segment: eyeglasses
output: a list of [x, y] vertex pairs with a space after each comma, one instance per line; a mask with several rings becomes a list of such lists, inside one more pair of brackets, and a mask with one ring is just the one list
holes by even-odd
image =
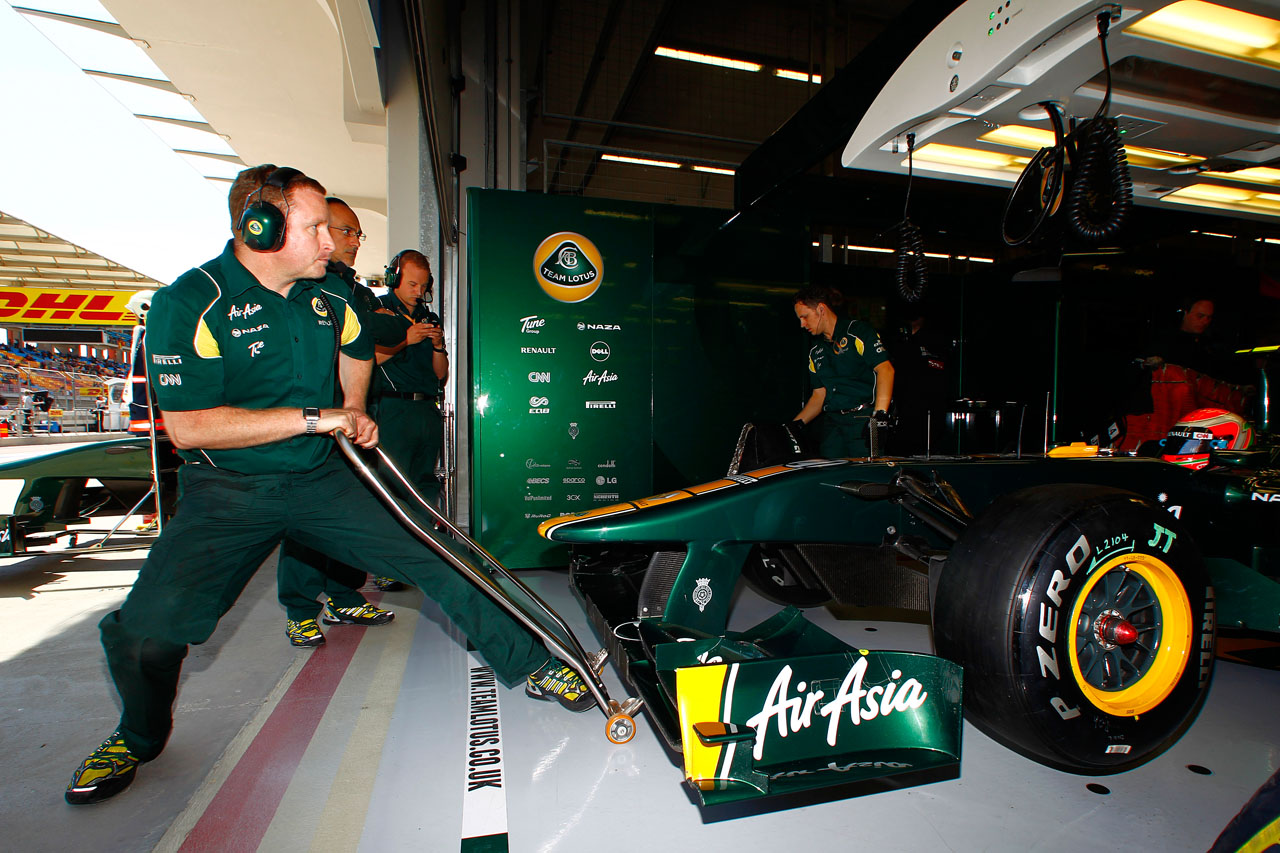
[[330, 225], [330, 231], [336, 231], [344, 235], [347, 239], [356, 238], [362, 243], [367, 239], [367, 235], [361, 231], [347, 227], [338, 228]]

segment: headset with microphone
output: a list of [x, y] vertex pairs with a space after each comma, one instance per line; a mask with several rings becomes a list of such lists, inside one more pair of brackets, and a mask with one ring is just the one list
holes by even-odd
[[[427, 293], [426, 297], [420, 300], [411, 315], [411, 319], [415, 322], [424, 320], [440, 325], [442, 319], [427, 307], [431, 300], [431, 295], [434, 291], [434, 275], [428, 268], [428, 277], [425, 287]], [[403, 258], [407, 254], [417, 250], [405, 249], [396, 254], [385, 268], [384, 281], [389, 290], [395, 291], [401, 283]]]
[[[250, 194], [236, 229], [246, 246], [254, 252], [277, 252], [284, 245], [288, 208], [286, 189], [289, 183], [305, 175], [295, 168], [271, 166], [272, 170], [257, 190]], [[262, 193], [269, 186], [279, 189], [286, 206], [284, 212], [276, 205], [263, 199]], [[255, 195], [258, 200], [249, 202]]]

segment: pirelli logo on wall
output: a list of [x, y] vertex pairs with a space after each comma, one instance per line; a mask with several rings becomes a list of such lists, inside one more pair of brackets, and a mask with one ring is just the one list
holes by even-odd
[[127, 308], [128, 299], [133, 295], [131, 291], [100, 291], [18, 287], [0, 288], [0, 322], [31, 324], [84, 325], [110, 325], [133, 326], [138, 320]]

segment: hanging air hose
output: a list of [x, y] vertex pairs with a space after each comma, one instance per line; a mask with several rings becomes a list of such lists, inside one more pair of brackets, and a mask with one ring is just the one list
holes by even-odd
[[1068, 218], [1072, 231], [1082, 238], [1097, 242], [1114, 236], [1123, 225], [1132, 206], [1132, 187], [1126, 154], [1115, 120], [1106, 116], [1110, 104], [1112, 88], [1110, 65], [1106, 41], [1111, 15], [1104, 11], [1097, 18], [1099, 37], [1107, 81], [1105, 97], [1093, 119], [1084, 123], [1076, 130], [1075, 159], [1076, 173], [1068, 197]]
[[903, 219], [894, 229], [898, 234], [898, 245], [895, 251], [895, 278], [898, 291], [906, 302], [917, 302], [922, 298], [927, 282], [927, 270], [921, 230], [910, 221], [908, 212], [913, 173], [913, 154], [915, 138], [915, 133], [907, 133], [908, 161], [908, 182]]
[[[1058, 210], [1062, 200], [1064, 173], [1069, 165], [1072, 172], [1067, 190], [1067, 220], [1072, 233], [1095, 243], [1113, 237], [1123, 225], [1132, 206], [1132, 187], [1125, 150], [1115, 120], [1107, 116], [1111, 101], [1112, 83], [1106, 40], [1110, 23], [1110, 11], [1098, 14], [1097, 23], [1106, 80], [1105, 96], [1094, 116], [1073, 127], [1070, 133], [1064, 135], [1061, 108], [1052, 102], [1042, 104], [1054, 124], [1055, 145], [1039, 151], [1020, 176], [1007, 202], [1002, 227], [1003, 238], [1008, 245], [1020, 245], [1037, 237]], [[1018, 215], [1029, 215], [1033, 221], [1030, 227], [1018, 228]]]

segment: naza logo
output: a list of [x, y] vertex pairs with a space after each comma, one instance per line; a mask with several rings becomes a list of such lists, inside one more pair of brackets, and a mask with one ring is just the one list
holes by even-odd
[[532, 371], [528, 373], [528, 381], [535, 383], [548, 383], [551, 381], [550, 372]]
[[535, 277], [542, 289], [556, 301], [567, 303], [578, 303], [590, 298], [599, 288], [603, 273], [602, 257], [596, 246], [585, 236], [572, 232], [557, 232], [545, 238], [535, 250], [533, 261]]

